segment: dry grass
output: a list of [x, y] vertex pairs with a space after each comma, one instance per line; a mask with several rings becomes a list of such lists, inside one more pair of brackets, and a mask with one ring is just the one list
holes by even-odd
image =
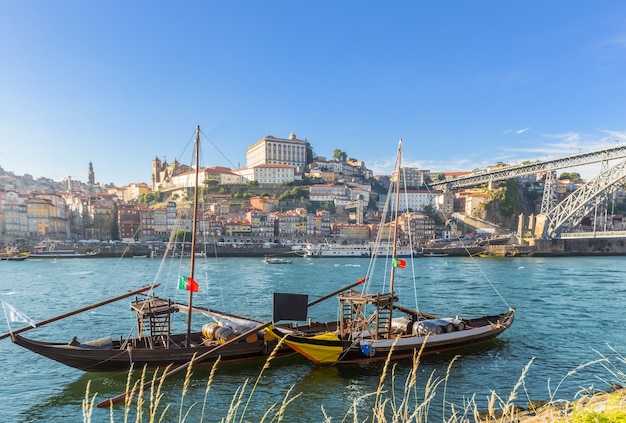
[[[494, 392], [489, 397], [487, 410], [479, 410], [474, 397], [460, 407], [446, 400], [447, 384], [457, 356], [448, 365], [445, 377], [440, 378], [431, 373], [421, 390], [418, 386], [417, 379], [421, 350], [414, 355], [410, 372], [401, 381], [396, 373], [397, 365], [388, 359], [382, 370], [377, 390], [357, 398], [343, 416], [336, 417], [328, 416], [322, 404], [320, 421], [327, 423], [334, 421], [349, 422], [395, 423], [400, 422], [424, 423], [434, 420], [430, 416], [431, 409], [437, 412], [437, 419], [445, 423], [626, 423], [626, 389], [602, 379], [606, 383], [616, 388], [611, 393], [599, 393], [591, 388], [580, 392], [577, 400], [569, 402], [554, 399], [564, 379], [589, 365], [580, 366], [566, 375], [558, 384], [555, 390], [550, 390], [551, 400], [547, 402], [528, 401], [525, 409], [514, 404], [524, 390], [524, 381], [528, 374], [532, 361], [524, 368], [518, 381], [507, 397], [501, 397]], [[144, 408], [149, 412], [147, 421], [151, 423], [171, 420], [169, 404], [162, 406], [162, 389], [165, 378], [159, 379], [155, 371], [147, 400], [142, 388], [146, 377], [145, 368], [139, 379], [133, 385], [130, 371], [126, 386], [127, 398], [121, 411], [110, 407], [110, 422], [115, 423], [115, 411], [121, 412], [123, 423], [129, 422], [133, 413], [135, 423], [144, 422]], [[248, 391], [248, 381], [244, 382], [233, 395], [227, 413], [219, 420], [224, 423], [247, 422], [246, 412], [261, 378], [275, 356], [275, 349], [267, 359], [255, 382]], [[289, 405], [300, 397], [299, 393], [293, 394], [291, 386], [280, 402], [268, 403], [259, 423], [284, 421]], [[189, 366], [183, 383], [178, 418], [179, 423], [187, 422], [192, 410], [200, 405], [185, 398], [193, 374]], [[591, 363], [600, 363], [612, 379], [624, 383], [626, 376], [619, 368], [626, 362], [620, 355], [616, 366], [605, 357]], [[90, 423], [97, 393], [90, 395], [88, 383], [82, 404], [83, 422]], [[206, 414], [208, 397], [219, 363], [219, 359], [212, 367], [205, 390], [199, 422], [203, 422]], [[434, 403], [435, 394], [441, 390], [443, 396], [442, 404]], [[396, 388], [401, 382], [402, 390]], [[402, 392], [401, 396], [395, 392]]]

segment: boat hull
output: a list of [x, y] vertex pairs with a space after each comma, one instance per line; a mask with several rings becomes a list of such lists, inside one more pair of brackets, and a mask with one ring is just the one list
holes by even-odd
[[510, 309], [507, 313], [470, 319], [463, 319], [464, 329], [445, 333], [434, 333], [422, 336], [408, 335], [398, 335], [383, 339], [372, 339], [364, 338], [357, 342], [339, 339], [335, 334], [334, 338], [328, 334], [324, 337], [300, 336], [275, 327], [270, 328], [270, 333], [278, 339], [284, 338], [284, 343], [298, 353], [319, 364], [356, 363], [370, 362], [410, 358], [421, 350], [421, 356], [426, 356], [460, 350], [481, 344], [497, 337], [513, 324], [515, 309]]
[[[219, 344], [213, 343], [207, 345], [203, 344], [199, 333], [193, 336], [199, 343], [189, 347], [184, 347], [184, 335], [179, 335], [172, 341], [179, 341], [181, 346], [168, 348], [128, 346], [142, 341], [135, 339], [128, 343], [122, 344], [118, 341], [112, 341], [107, 338], [99, 342], [83, 343], [56, 343], [36, 341], [14, 334], [12, 340], [18, 345], [38, 354], [71, 367], [88, 372], [109, 372], [128, 371], [132, 367], [137, 370], [145, 367], [150, 370], [162, 369], [171, 364], [176, 366], [188, 363], [193, 359], [194, 355], [199, 356], [216, 348]], [[244, 339], [240, 341], [226, 345], [207, 355], [199, 364], [212, 364], [219, 356], [221, 362], [235, 362], [266, 358], [277, 345], [276, 341], [257, 340], [253, 342], [248, 342]], [[283, 347], [275, 353], [279, 356], [294, 353], [290, 349]]]

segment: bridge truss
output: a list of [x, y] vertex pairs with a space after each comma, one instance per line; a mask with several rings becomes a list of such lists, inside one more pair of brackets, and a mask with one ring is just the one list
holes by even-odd
[[[543, 237], [559, 237], [562, 228], [575, 226], [587, 215], [598, 208], [607, 198], [620, 188], [626, 176], [626, 144], [618, 146], [560, 158], [526, 164], [507, 166], [494, 170], [481, 172], [455, 178], [450, 180], [433, 182], [429, 185], [431, 189], [437, 189], [446, 191], [495, 182], [527, 175], [545, 172], [546, 177], [541, 208], [541, 214], [547, 217]], [[596, 177], [582, 186], [559, 204], [556, 203], [556, 170], [569, 168], [598, 162], [602, 163], [600, 174]], [[621, 160], [616, 166], [608, 167], [611, 160]]]

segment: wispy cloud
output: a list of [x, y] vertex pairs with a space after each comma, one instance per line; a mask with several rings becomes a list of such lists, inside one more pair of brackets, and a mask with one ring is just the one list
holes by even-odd
[[614, 45], [619, 47], [622, 48], [626, 48], [626, 35], [619, 35], [609, 39], [606, 43], [610, 45]]
[[527, 128], [519, 129], [510, 129], [502, 132], [505, 134], [513, 134], [518, 135], [522, 134], [526, 132], [531, 128], [529, 127], [525, 127]]

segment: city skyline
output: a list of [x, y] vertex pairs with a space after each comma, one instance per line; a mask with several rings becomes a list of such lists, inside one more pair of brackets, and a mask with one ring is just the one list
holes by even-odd
[[404, 140], [406, 165], [434, 171], [472, 170], [500, 162], [511, 163], [560, 157], [626, 142], [624, 92], [626, 88], [626, 32], [623, 20], [626, 4], [613, 0], [591, 5], [583, 2], [465, 3], [430, 4], [404, 1], [381, 5], [349, 1], [338, 3], [296, 3], [280, 1], [270, 3], [138, 2], [79, 3], [63, 0], [52, 3], [1, 2], [0, 7], [0, 46], [6, 65], [0, 71], [0, 165], [5, 171], [62, 180], [68, 176], [86, 182], [88, 162], [93, 162], [97, 182], [119, 185], [143, 182], [150, 184], [151, 161], [155, 157], [189, 163], [189, 144], [197, 124], [210, 142], [203, 145], [203, 166], [244, 167], [246, 148], [267, 135], [285, 138], [292, 132], [310, 143], [317, 155], [331, 157], [335, 147], [362, 161], [377, 174], [389, 174], [399, 138]]

